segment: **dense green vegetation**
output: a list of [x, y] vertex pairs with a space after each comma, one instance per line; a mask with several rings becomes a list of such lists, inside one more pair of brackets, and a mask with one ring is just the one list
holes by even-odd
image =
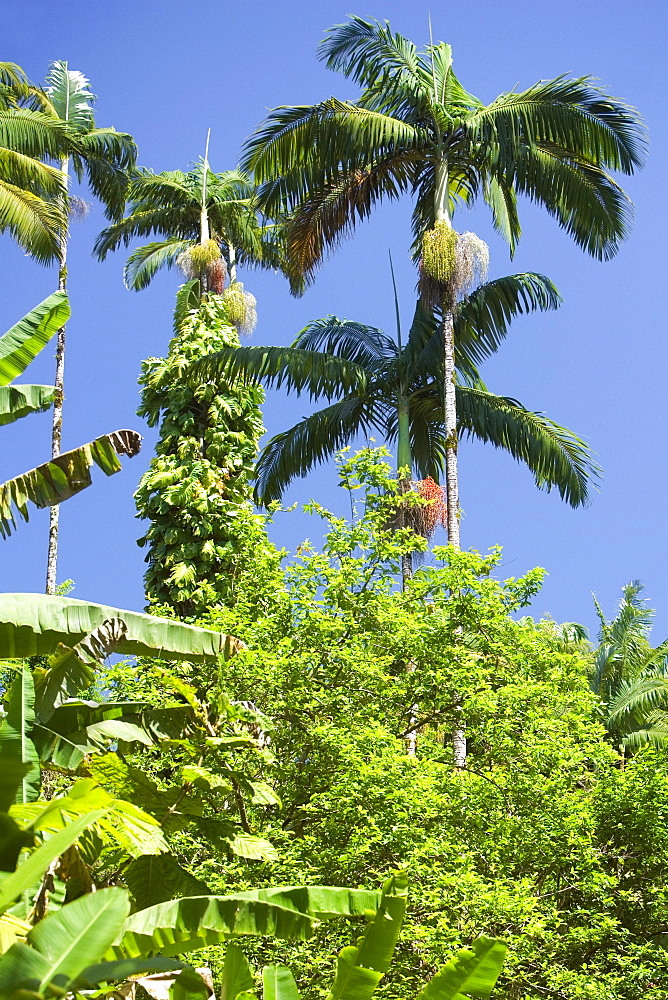
[[[530, 272], [485, 282], [487, 247], [476, 235], [453, 230], [453, 209], [482, 197], [512, 249], [520, 237], [517, 195], [540, 202], [584, 251], [608, 259], [628, 231], [628, 201], [609, 171], [631, 174], [640, 165], [645, 136], [637, 113], [585, 79], [561, 77], [483, 105], [456, 79], [450, 47], [440, 42], [421, 52], [387, 26], [355, 17], [329, 31], [320, 55], [362, 88], [359, 100], [277, 110], [248, 140], [242, 170], [213, 173], [206, 154], [190, 171], [137, 169], [131, 136], [95, 126], [88, 80], [63, 62], [53, 63], [44, 90], [11, 63], [0, 64], [0, 228], [38, 260], [59, 266], [59, 289], [0, 338], [0, 424], [54, 406], [53, 460], [0, 486], [0, 530], [7, 535], [30, 502], [53, 509], [89, 484], [93, 462], [109, 474], [139, 448], [136, 431], [117, 431], [60, 456], [62, 365], [53, 386], [11, 384], [57, 332], [60, 365], [70, 308], [65, 289], [69, 216], [77, 208], [68, 175], [86, 178], [111, 222], [96, 242], [99, 258], [139, 237], [158, 239], [131, 251], [124, 275], [130, 288], [144, 289], [160, 268], [178, 266], [187, 279], [176, 294], [174, 334], [165, 357], [144, 362], [139, 416], [160, 429], [156, 452], [135, 496], [147, 552], [146, 615], [54, 594], [57, 531], [51, 533], [47, 595], [0, 594], [0, 1000], [47, 1000], [128, 990], [128, 978], [167, 973], [173, 1000], [209, 994], [196, 968], [206, 962], [222, 1000], [371, 1000], [376, 991], [391, 1000], [489, 1000], [491, 991], [504, 1000], [662, 1000], [668, 996], [668, 713], [668, 646], [650, 644], [651, 615], [637, 582], [625, 586], [617, 615], [609, 621], [597, 604], [601, 628], [595, 643], [575, 623], [536, 622], [524, 613], [541, 587], [542, 569], [500, 580], [500, 551], [460, 550], [456, 453], [463, 434], [486, 440], [528, 465], [538, 486], [579, 507], [597, 470], [584, 443], [564, 427], [486, 389], [477, 368], [500, 347], [515, 314], [559, 306], [559, 294], [547, 278]], [[238, 335], [253, 331], [256, 304], [236, 273], [245, 266], [279, 268], [299, 294], [324, 254], [383, 198], [414, 196], [414, 258], [420, 271], [414, 321], [403, 343], [398, 302], [396, 336], [333, 316], [310, 323], [290, 347], [241, 347]], [[325, 526], [325, 542], [288, 556], [268, 542], [266, 517], [290, 517], [277, 503], [287, 483], [344, 448], [338, 458], [341, 487], [350, 493], [351, 519], [335, 516], [314, 499], [305, 509]], [[269, 442], [261, 454], [263, 383], [328, 404]], [[397, 455], [382, 448], [346, 454], [355, 434], [373, 429]], [[449, 545], [431, 545], [437, 522], [447, 524]], [[271, 513], [255, 512], [253, 494]]]

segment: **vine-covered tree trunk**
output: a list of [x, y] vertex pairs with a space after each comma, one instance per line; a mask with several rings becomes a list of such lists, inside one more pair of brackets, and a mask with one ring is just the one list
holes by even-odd
[[207, 354], [239, 343], [236, 330], [227, 322], [223, 297], [210, 294], [182, 320], [165, 359], [150, 359], [143, 365], [141, 415], [154, 425], [161, 421], [156, 454], [135, 495], [139, 517], [151, 522], [139, 544], [147, 547], [146, 593], [151, 606], [168, 605], [184, 618], [199, 618], [212, 608], [234, 604], [242, 578], [248, 579], [273, 548], [268, 541], [261, 518], [254, 513], [249, 482], [263, 428], [259, 405], [264, 399], [262, 388], [227, 379], [207, 382], [194, 387], [184, 382], [184, 371], [188, 364]]

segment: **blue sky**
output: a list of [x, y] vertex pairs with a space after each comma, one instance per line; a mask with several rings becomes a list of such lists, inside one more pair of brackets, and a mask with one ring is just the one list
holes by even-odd
[[[455, 218], [457, 229], [472, 229], [490, 243], [492, 277], [527, 269], [544, 273], [555, 282], [565, 301], [559, 312], [518, 319], [499, 355], [482, 369], [489, 387], [565, 424], [591, 442], [606, 476], [587, 510], [571, 510], [555, 495], [538, 492], [528, 471], [501, 452], [466, 441], [460, 450], [463, 545], [481, 549], [503, 545], [505, 575], [517, 575], [538, 564], [550, 573], [532, 612], [593, 625], [591, 591], [611, 613], [624, 583], [638, 577], [657, 612], [656, 641], [668, 635], [668, 582], [665, 571], [666, 411], [664, 388], [666, 365], [665, 249], [666, 213], [665, 7], [657, 2], [479, 2], [474, 5], [422, 0], [349, 3], [254, 0], [97, 0], [29, 0], [3, 0], [4, 58], [19, 63], [34, 80], [43, 80], [51, 60], [62, 59], [88, 76], [97, 95], [97, 123], [130, 132], [138, 143], [140, 163], [156, 170], [183, 168], [200, 155], [210, 126], [212, 169], [233, 168], [244, 140], [269, 109], [280, 104], [311, 103], [331, 95], [354, 99], [356, 88], [318, 63], [314, 51], [326, 28], [354, 13], [386, 20], [420, 45], [427, 41], [430, 10], [435, 38], [452, 43], [456, 70], [466, 87], [483, 100], [558, 74], [595, 75], [609, 92], [638, 107], [649, 124], [651, 145], [646, 169], [623, 183], [636, 205], [636, 228], [613, 262], [590, 261], [538, 208], [522, 205], [524, 236], [513, 262], [482, 208]], [[134, 517], [132, 494], [151, 457], [156, 435], [135, 416], [141, 360], [166, 353], [178, 275], [166, 272], [141, 294], [123, 289], [121, 252], [99, 265], [89, 255], [103, 218], [95, 205], [86, 220], [72, 227], [70, 285], [73, 315], [68, 334], [64, 447], [73, 447], [115, 428], [134, 427], [144, 435], [144, 452], [108, 481], [98, 470], [93, 487], [62, 506], [59, 578], [75, 580], [74, 596], [138, 610], [143, 607], [143, 554], [134, 541], [143, 531]], [[324, 265], [315, 284], [301, 300], [292, 299], [280, 275], [251, 273], [241, 276], [258, 300], [259, 323], [252, 343], [287, 344], [309, 320], [332, 313], [392, 330], [393, 306], [386, 251], [392, 250], [406, 320], [412, 312], [415, 275], [409, 260], [409, 205], [387, 205]], [[56, 271], [38, 267], [4, 237], [0, 241], [0, 323], [6, 328], [56, 287]], [[0, 589], [37, 592], [43, 589], [48, 516], [36, 511], [1, 548]], [[50, 415], [37, 415], [4, 429], [0, 474], [6, 479], [48, 458]], [[347, 508], [332, 469], [325, 467], [292, 487], [285, 500], [303, 502], [311, 496], [343, 513]], [[279, 432], [307, 412], [306, 402], [272, 394], [263, 410], [269, 433]], [[293, 549], [306, 537], [318, 538], [318, 526], [304, 515], [281, 515], [273, 530], [274, 541]], [[52, 381], [50, 350], [29, 369], [30, 381]]]

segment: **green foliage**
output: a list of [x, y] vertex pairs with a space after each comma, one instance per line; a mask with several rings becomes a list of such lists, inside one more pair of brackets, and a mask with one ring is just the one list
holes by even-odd
[[[668, 865], [661, 847], [665, 829], [661, 796], [646, 793], [643, 826], [657, 825], [652, 866], [639, 865], [637, 882], [653, 901], [651, 923], [629, 909], [642, 906], [641, 896], [624, 896], [624, 871], [610, 853], [610, 837], [618, 837], [624, 853], [624, 819], [617, 834], [614, 799], [626, 795], [616, 753], [605, 741], [587, 682], [587, 653], [564, 644], [555, 630], [517, 617], [540, 587], [540, 570], [500, 583], [493, 575], [500, 557], [436, 547], [433, 564], [418, 569], [402, 593], [397, 582], [402, 551], [413, 544], [405, 532], [386, 529], [397, 500], [396, 486], [372, 454], [364, 453], [342, 468], [342, 478], [360, 499], [352, 525], [314, 504], [308, 508], [329, 527], [323, 553], [304, 545], [286, 572], [286, 590], [268, 598], [260, 615], [242, 606], [226, 610], [219, 619], [243, 634], [248, 647], [226, 668], [225, 689], [269, 716], [272, 757], [255, 775], [277, 789], [281, 805], [251, 805], [249, 814], [277, 847], [280, 859], [255, 872], [266, 883], [303, 880], [371, 886], [400, 865], [408, 869], [414, 886], [395, 961], [382, 991], [390, 999], [417, 992], [454, 951], [469, 944], [482, 932], [509, 940], [509, 963], [498, 984], [499, 998], [559, 996], [590, 1000], [631, 1000], [639, 995], [662, 997], [650, 984], [664, 981], [668, 968], [658, 932], [668, 917], [664, 904]], [[333, 946], [342, 947], [346, 940], [317, 933], [311, 946], [246, 949], [260, 962], [283, 963], [318, 997]], [[214, 889], [248, 886], [249, 871], [238, 863], [227, 867], [222, 880], [204, 853], [190, 869]], [[464, 722], [468, 741], [467, 770], [453, 770], [451, 733]], [[417, 727], [417, 756], [406, 752], [407, 736]], [[641, 852], [641, 829], [633, 839]], [[633, 816], [633, 795], [626, 812]]]
[[[220, 296], [208, 295], [197, 308], [184, 312], [177, 301], [177, 330], [166, 359], [151, 359], [143, 365], [141, 413], [153, 426], [160, 421], [160, 436], [155, 457], [135, 494], [139, 516], [150, 521], [150, 526], [139, 544], [147, 547], [146, 593], [153, 604], [169, 606], [185, 617], [197, 617], [215, 605], [235, 600], [243, 580], [257, 573], [257, 564], [273, 556], [260, 519], [253, 513], [249, 486], [262, 427], [259, 405], [263, 399], [262, 389], [233, 378], [213, 378], [192, 387], [183, 380], [186, 366], [211, 352], [238, 345], [238, 334], [227, 322], [224, 303]], [[178, 296], [188, 298], [192, 283], [186, 284]]]
[[[435, 317], [418, 305], [405, 347], [376, 328], [331, 316], [307, 324], [290, 347], [245, 347], [215, 351], [194, 365], [188, 377], [195, 385], [200, 379], [243, 377], [249, 384], [255, 381], [329, 403], [273, 438], [264, 446], [257, 463], [256, 499], [266, 504], [276, 501], [293, 478], [303, 476], [360, 435], [372, 430], [397, 447], [397, 460], [402, 452], [420, 478], [433, 477], [438, 483], [444, 474], [445, 438], [443, 427], [443, 336]], [[460, 433], [487, 441], [528, 465], [538, 486], [549, 491], [555, 486], [564, 500], [576, 507], [587, 502], [589, 482], [598, 472], [582, 439], [542, 414], [530, 412], [514, 399], [489, 393], [479, 376], [476, 364], [496, 351], [505, 337], [510, 320], [519, 313], [557, 307], [560, 298], [551, 282], [542, 275], [527, 273], [504, 277], [479, 286], [458, 308], [455, 323], [457, 386], [456, 390]], [[408, 427], [402, 432], [399, 413], [403, 409], [408, 418]]]

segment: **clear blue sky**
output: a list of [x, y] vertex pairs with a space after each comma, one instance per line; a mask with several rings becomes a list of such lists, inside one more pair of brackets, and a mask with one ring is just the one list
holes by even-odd
[[[624, 183], [636, 205], [636, 229], [615, 260], [604, 264], [587, 259], [544, 213], [523, 204], [524, 237], [513, 263], [482, 209], [456, 219], [458, 229], [474, 229], [491, 244], [491, 276], [525, 270], [542, 271], [554, 280], [566, 301], [557, 313], [518, 320], [503, 349], [482, 371], [490, 387], [559, 420], [591, 442], [606, 476], [589, 509], [572, 511], [555, 495], [538, 492], [528, 471], [489, 447], [466, 443], [461, 448], [462, 543], [480, 549], [502, 544], [506, 575], [517, 575], [537, 564], [550, 573], [532, 612], [593, 625], [591, 591], [612, 611], [624, 582], [639, 577], [657, 611], [656, 641], [668, 635], [668, 582], [665, 569], [666, 409], [664, 386], [666, 366], [665, 246], [666, 214], [665, 6], [657, 2], [588, 1], [447, 3], [430, 0], [366, 0], [358, 5], [329, 0], [308, 4], [290, 0], [158, 0], [29, 0], [3, 0], [4, 59], [16, 61], [37, 81], [55, 58], [86, 74], [98, 96], [97, 122], [134, 134], [141, 164], [157, 170], [184, 168], [201, 154], [209, 126], [213, 170], [234, 167], [243, 141], [271, 106], [311, 102], [333, 95], [354, 98], [356, 89], [316, 61], [315, 48], [325, 29], [352, 13], [384, 19], [419, 44], [427, 42], [429, 9], [435, 37], [453, 44], [456, 71], [468, 89], [487, 102], [500, 92], [564, 73], [597, 76], [609, 92], [640, 108], [650, 126], [651, 148], [646, 170]], [[64, 447], [73, 447], [113, 428], [134, 427], [145, 435], [144, 451], [111, 480], [98, 473], [94, 487], [63, 505], [59, 579], [74, 578], [76, 596], [138, 610], [143, 606], [143, 552], [134, 544], [142, 529], [134, 517], [132, 493], [151, 456], [155, 436], [135, 415], [141, 359], [166, 353], [177, 275], [167, 273], [141, 294], [123, 289], [121, 252], [100, 266], [89, 255], [103, 219], [95, 206], [86, 220], [73, 226], [70, 282], [73, 316], [68, 335]], [[287, 344], [308, 320], [330, 313], [390, 328], [394, 319], [386, 251], [392, 249], [405, 316], [412, 311], [414, 274], [408, 258], [408, 205], [387, 205], [325, 264], [315, 285], [300, 301], [290, 298], [283, 278], [263, 273], [242, 276], [257, 298], [260, 319], [253, 343]], [[3, 330], [56, 287], [56, 271], [39, 268], [4, 237], [0, 241], [2, 288], [0, 319]], [[0, 589], [37, 592], [43, 589], [47, 512], [35, 512], [1, 548]], [[17, 474], [49, 457], [49, 415], [36, 415], [2, 431], [2, 478]], [[344, 511], [333, 470], [324, 468], [290, 490], [287, 501], [316, 499]], [[265, 406], [265, 424], [273, 434], [306, 413], [307, 403], [274, 395]], [[293, 514], [279, 518], [273, 540], [292, 548], [318, 530], [312, 520]], [[31, 381], [52, 381], [49, 350], [29, 371]]]

